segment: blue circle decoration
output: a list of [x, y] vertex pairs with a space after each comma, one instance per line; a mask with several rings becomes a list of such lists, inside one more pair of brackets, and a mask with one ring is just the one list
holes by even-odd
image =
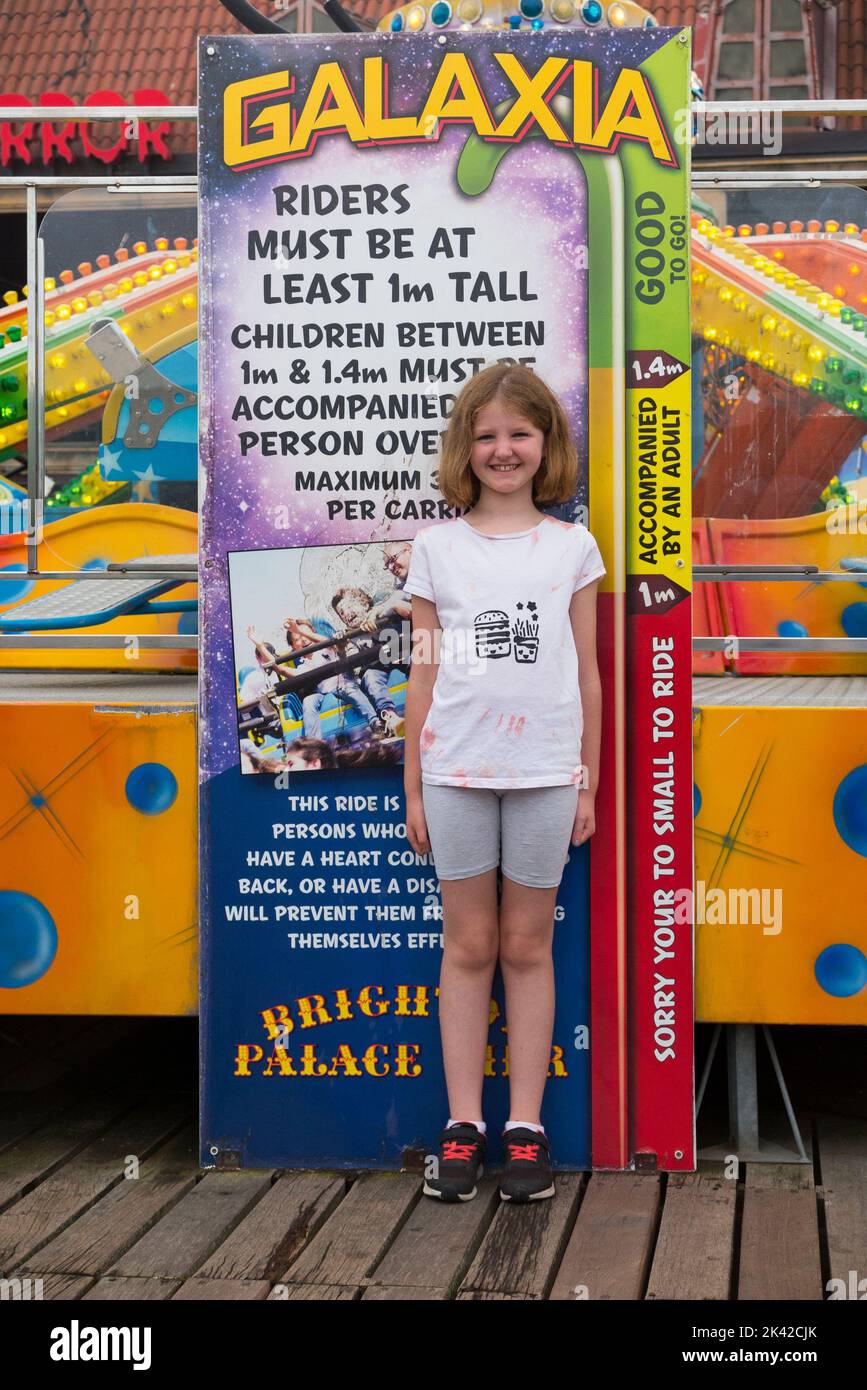
[[860, 992], [867, 984], [867, 957], [859, 948], [847, 943], [836, 943], [822, 950], [815, 962], [814, 972], [820, 987], [828, 994], [838, 998], [849, 998]]
[[[0, 581], [0, 606], [11, 603], [28, 595], [35, 585], [35, 580], [26, 578], [18, 582]], [[0, 567], [0, 573], [23, 573], [26, 577], [27, 569], [26, 564], [22, 562], [10, 564]]]
[[7, 988], [24, 987], [37, 981], [47, 972], [55, 957], [58, 943], [57, 929], [51, 915], [40, 901], [28, 894], [13, 890], [1, 890], [0, 895], [0, 986]]
[[700, 810], [702, 802], [702, 797], [698, 786], [694, 782], [693, 787], [693, 812], [694, 818], [697, 816]]
[[85, 562], [81, 567], [84, 571], [105, 571], [108, 567], [109, 562], [106, 558], [100, 557], [95, 557]]
[[544, 26], [542, 19], [536, 18], [531, 21], [531, 30], [536, 31], [541, 30]]
[[835, 826], [844, 843], [857, 854], [867, 857], [867, 764], [862, 764], [849, 772], [838, 785], [833, 802], [833, 815]]
[[802, 624], [793, 620], [783, 620], [777, 624], [777, 635], [781, 637], [805, 637], [809, 635], [806, 627]]
[[657, 23], [656, 19], [653, 16], [649, 15], [644, 19], [644, 27], [647, 28], [656, 27]]
[[432, 24], [438, 27], [442, 27], [448, 24], [452, 16], [452, 8], [448, 0], [436, 0], [430, 11], [430, 17]]
[[197, 635], [199, 630], [198, 623], [198, 610], [194, 610], [180, 613], [177, 628], [178, 634], [189, 635]]
[[602, 5], [596, 0], [586, 0], [581, 9], [581, 16], [585, 23], [592, 25], [599, 23], [602, 17], [603, 13]]
[[850, 603], [842, 612], [840, 620], [845, 634], [849, 637], [862, 637], [867, 636], [867, 602]]
[[531, 20], [539, 17], [543, 11], [543, 0], [519, 0], [519, 8], [522, 15], [526, 18]]
[[148, 815], [158, 815], [167, 810], [175, 801], [178, 790], [177, 780], [169, 768], [162, 764], [153, 762], [141, 764], [132, 770], [126, 779], [125, 790], [127, 800], [136, 810]]
[[391, 20], [390, 27], [392, 32], [400, 32], [403, 28], [403, 16], [400, 14], [396, 14]]

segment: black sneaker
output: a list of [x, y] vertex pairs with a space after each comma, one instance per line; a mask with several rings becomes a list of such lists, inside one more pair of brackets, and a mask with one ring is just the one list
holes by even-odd
[[500, 1184], [500, 1196], [502, 1200], [520, 1203], [553, 1197], [555, 1193], [553, 1175], [550, 1163], [550, 1145], [546, 1136], [529, 1128], [517, 1127], [503, 1133], [504, 1169]]
[[485, 1136], [473, 1123], [465, 1122], [445, 1128], [438, 1138], [438, 1151], [436, 1155], [436, 1176], [426, 1177], [423, 1189], [424, 1194], [448, 1202], [466, 1201], [476, 1196], [476, 1181], [482, 1176], [486, 1142]]

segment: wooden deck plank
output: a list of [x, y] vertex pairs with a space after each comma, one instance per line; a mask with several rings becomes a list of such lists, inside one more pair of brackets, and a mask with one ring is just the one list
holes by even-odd
[[16, 1267], [32, 1257], [37, 1250], [106, 1192], [124, 1181], [124, 1164], [130, 1154], [144, 1159], [176, 1129], [187, 1108], [176, 1100], [156, 1104], [148, 1102], [114, 1124], [0, 1215], [0, 1270]]
[[371, 1284], [419, 1291], [428, 1290], [433, 1297], [446, 1296], [456, 1289], [469, 1266], [499, 1204], [498, 1179], [487, 1174], [480, 1182], [477, 1197], [471, 1201], [451, 1204], [423, 1197], [412, 1210], [393, 1243], [371, 1276]]
[[811, 1167], [806, 1165], [747, 1163], [737, 1287], [737, 1300], [772, 1300], [787, 1301], [822, 1300], [822, 1287], [817, 1203]]
[[821, 1167], [822, 1193], [827, 1233], [830, 1278], [843, 1279], [847, 1298], [852, 1298], [850, 1271], [856, 1271], [854, 1285], [867, 1277], [867, 1122], [861, 1119], [820, 1116], [817, 1122], [819, 1158]]
[[0, 1154], [43, 1126], [59, 1119], [60, 1115], [71, 1109], [81, 1099], [77, 1094], [63, 1088], [50, 1086], [33, 1093], [18, 1094], [10, 1104], [7, 1096], [0, 1118]]
[[296, 1257], [305, 1244], [309, 1242], [346, 1194], [345, 1177], [325, 1172], [293, 1171], [282, 1175], [196, 1273], [198, 1278], [224, 1281], [263, 1280], [274, 1282]]
[[553, 1281], [574, 1222], [584, 1175], [557, 1173], [555, 1198], [519, 1205], [501, 1203], [460, 1287], [459, 1294], [523, 1295], [532, 1298], [545, 1298]]
[[48, 1275], [43, 1277], [43, 1301], [74, 1301], [79, 1300], [87, 1296], [87, 1292], [93, 1284], [92, 1278], [85, 1276], [55, 1275]]
[[191, 1279], [186, 1280], [172, 1297], [172, 1301], [266, 1301], [272, 1286], [268, 1280], [220, 1279], [208, 1279], [197, 1276]]
[[189, 1127], [159, 1147], [141, 1163], [139, 1178], [118, 1182], [103, 1197], [46, 1244], [24, 1264], [26, 1269], [41, 1272], [101, 1275], [173, 1205], [200, 1180], [197, 1127]]
[[211, 1171], [109, 1268], [110, 1274], [142, 1278], [186, 1278], [195, 1273], [221, 1242], [271, 1186], [272, 1174], [269, 1169], [233, 1172]]
[[362, 1293], [362, 1301], [443, 1301], [447, 1299], [448, 1295], [446, 1288], [435, 1289], [411, 1286], [401, 1286], [393, 1287], [381, 1285], [368, 1285]]
[[91, 1287], [82, 1297], [81, 1301], [167, 1301], [180, 1286], [180, 1281], [149, 1278], [117, 1277], [104, 1277]]
[[722, 1164], [706, 1164], [697, 1173], [669, 1174], [657, 1243], [654, 1252], [646, 1300], [727, 1300], [730, 1294], [735, 1228], [737, 1186], [735, 1180], [723, 1177]]
[[0, 1211], [19, 1199], [25, 1192], [48, 1177], [63, 1164], [69, 1161], [99, 1134], [132, 1108], [131, 1099], [109, 1094], [83, 1098], [51, 1124], [36, 1131], [0, 1155]]
[[465, 1291], [458, 1293], [456, 1301], [541, 1301], [541, 1297], [527, 1294], [503, 1293], [484, 1291]]
[[358, 1179], [331, 1216], [282, 1277], [282, 1282], [301, 1284], [355, 1286], [373, 1270], [382, 1258], [394, 1235], [419, 1197], [421, 1186], [417, 1175], [367, 1173]]
[[599, 1172], [591, 1176], [549, 1297], [555, 1301], [584, 1299], [597, 1300], [641, 1300], [647, 1281], [661, 1198], [661, 1184], [659, 1175]]
[[278, 1293], [272, 1291], [268, 1301], [353, 1301], [359, 1298], [361, 1290], [358, 1286], [347, 1286], [303, 1284], [289, 1286], [283, 1285]]

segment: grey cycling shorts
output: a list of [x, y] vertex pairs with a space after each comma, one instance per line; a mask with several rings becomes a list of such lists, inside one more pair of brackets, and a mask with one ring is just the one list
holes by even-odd
[[574, 784], [514, 789], [495, 789], [422, 784], [423, 803], [435, 869], [440, 880], [457, 880], [475, 876], [501, 865], [503, 875], [521, 885], [546, 888], [558, 886], [568, 857], [579, 792]]

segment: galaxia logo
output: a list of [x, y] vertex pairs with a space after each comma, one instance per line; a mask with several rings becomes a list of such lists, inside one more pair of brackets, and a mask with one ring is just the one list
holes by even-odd
[[[495, 52], [491, 55], [512, 88], [512, 95], [493, 112], [480, 79], [466, 52], [445, 53], [434, 72], [425, 102], [415, 114], [389, 115], [389, 62], [381, 56], [364, 58], [361, 82], [356, 85], [338, 61], [319, 64], [306, 92], [296, 90], [296, 79], [287, 69], [231, 83], [224, 91], [224, 159], [228, 166], [239, 170], [311, 155], [320, 136], [345, 136], [356, 146], [436, 141], [447, 124], [467, 125], [486, 142], [517, 143], [531, 130], [557, 146], [611, 155], [623, 138], [644, 143], [658, 163], [677, 168], [677, 162], [647, 75], [636, 69], [622, 67], [604, 104], [599, 103], [599, 71], [593, 62], [550, 55], [532, 76], [512, 52]], [[562, 97], [556, 115], [550, 104], [558, 93]]]
[[72, 1320], [69, 1327], [56, 1327], [51, 1330], [50, 1358], [55, 1361], [131, 1361], [135, 1370], [145, 1370], [151, 1367], [151, 1329], [147, 1327], [104, 1327], [80, 1326], [78, 1320]]

